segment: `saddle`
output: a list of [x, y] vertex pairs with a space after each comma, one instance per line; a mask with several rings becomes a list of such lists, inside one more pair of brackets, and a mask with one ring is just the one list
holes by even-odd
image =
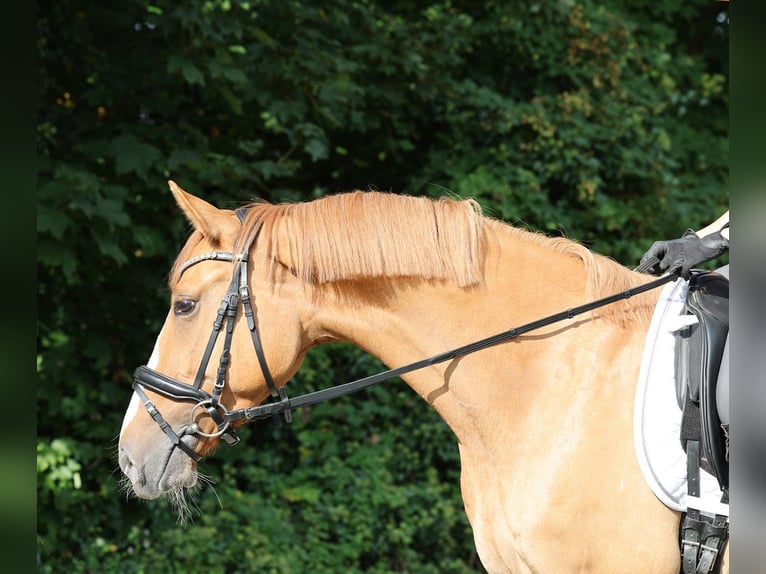
[[[680, 438], [687, 455], [688, 507], [683, 517], [679, 533], [682, 555], [682, 570], [685, 574], [715, 572], [720, 566], [720, 554], [728, 538], [729, 467], [728, 460], [728, 363], [721, 369], [728, 338], [728, 305], [729, 280], [723, 273], [703, 272], [692, 276], [689, 282], [686, 304], [686, 312], [695, 316], [697, 320], [677, 333], [676, 396], [683, 411]], [[723, 493], [720, 509], [712, 511], [702, 509], [699, 500], [700, 467], [715, 476]]]
[[[677, 336], [676, 395], [683, 414], [680, 438], [685, 451], [689, 440], [699, 440], [701, 444], [701, 467], [716, 477], [722, 490], [729, 489], [728, 449], [728, 410], [726, 402], [728, 398], [728, 375], [720, 370], [728, 333], [729, 280], [723, 274], [716, 272], [705, 272], [693, 275], [690, 279], [686, 304], [687, 313], [693, 314], [698, 321], [680, 330]], [[726, 388], [718, 389], [719, 380]]]

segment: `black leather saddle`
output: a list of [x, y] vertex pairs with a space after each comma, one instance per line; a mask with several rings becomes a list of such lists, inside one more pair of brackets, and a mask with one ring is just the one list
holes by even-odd
[[[698, 322], [680, 330], [677, 339], [676, 389], [679, 405], [683, 410], [681, 440], [685, 449], [687, 440], [699, 440], [702, 446], [701, 466], [716, 477], [722, 490], [728, 491], [729, 477], [727, 425], [722, 426], [717, 400], [717, 386], [720, 377], [728, 385], [728, 373], [721, 373], [721, 363], [728, 337], [729, 325], [729, 282], [727, 276], [717, 272], [702, 272], [691, 275], [686, 303], [686, 312], [696, 316]], [[728, 388], [722, 390], [728, 398]], [[728, 413], [724, 418], [728, 421]]]

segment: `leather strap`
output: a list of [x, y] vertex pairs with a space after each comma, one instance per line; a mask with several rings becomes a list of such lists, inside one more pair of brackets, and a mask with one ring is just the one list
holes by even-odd
[[171, 440], [174, 445], [182, 450], [195, 461], [199, 462], [202, 458], [193, 449], [182, 440], [182, 436], [186, 434], [188, 426], [183, 427], [180, 437], [165, 420], [144, 392], [140, 385], [134, 385], [134, 389], [144, 403], [144, 406], [148, 413], [157, 423], [163, 431]]
[[[689, 505], [682, 519], [680, 530], [681, 538], [682, 574], [708, 574], [719, 571], [720, 566], [720, 554], [728, 539], [728, 517], [720, 514], [710, 516]], [[689, 496], [698, 498], [700, 490], [700, 440], [688, 440], [686, 444], [687, 456], [687, 488]], [[728, 504], [728, 491], [724, 490], [722, 502]]]

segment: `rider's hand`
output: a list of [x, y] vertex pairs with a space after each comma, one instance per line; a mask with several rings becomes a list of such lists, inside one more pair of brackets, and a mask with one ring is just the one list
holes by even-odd
[[728, 249], [729, 242], [719, 231], [701, 238], [690, 228], [678, 239], [655, 242], [641, 259], [642, 265], [654, 256], [659, 260], [648, 272], [654, 274], [660, 274], [664, 272], [675, 272], [685, 279], [689, 278], [691, 269], [699, 264], [712, 259], [720, 255]]

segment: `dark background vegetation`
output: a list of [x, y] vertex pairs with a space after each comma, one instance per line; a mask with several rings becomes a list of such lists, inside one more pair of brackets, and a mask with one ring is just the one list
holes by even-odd
[[[375, 572], [456, 573], [481, 572], [459, 493], [457, 448], [448, 428], [403, 383], [397, 382], [307, 410], [290, 426], [277, 429], [267, 422], [247, 427], [237, 448], [223, 447], [200, 468], [217, 482], [197, 495], [198, 512], [191, 524], [180, 525], [167, 503], [127, 500], [117, 489], [116, 443], [135, 367], [147, 360], [168, 305], [165, 276], [189, 229], [166, 188], [168, 178], [221, 207], [235, 207], [258, 196], [274, 202], [304, 200], [355, 188], [477, 198], [488, 214], [531, 229], [573, 237], [631, 267], [654, 239], [679, 236], [686, 227], [701, 227], [728, 207], [728, 4], [706, 0], [659, 2], [653, 0], [461, 1], [306, 0], [38, 1], [37, 353], [37, 567], [39, 572]], [[291, 387], [293, 393], [325, 387], [379, 370], [379, 362], [350, 347], [335, 345], [313, 351]]]

